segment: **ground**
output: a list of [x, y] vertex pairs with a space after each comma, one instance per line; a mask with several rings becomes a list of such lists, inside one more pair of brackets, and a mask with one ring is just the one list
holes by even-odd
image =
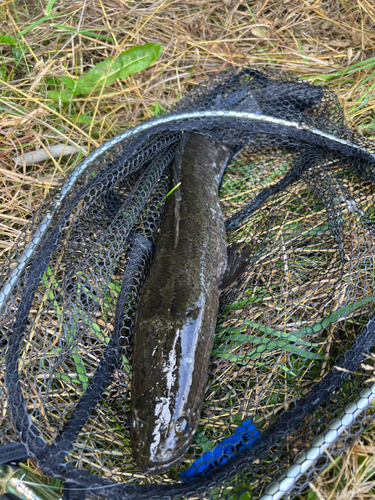
[[[375, 6], [372, 0], [265, 0], [261, 1], [227, 0], [166, 0], [162, 1], [82, 0], [74, 2], [55, 0], [21, 0], [0, 2], [0, 88], [0, 185], [1, 207], [0, 211], [1, 257], [5, 257], [35, 209], [51, 190], [82, 157], [110, 138], [171, 106], [190, 89], [226, 67], [248, 65], [256, 68], [269, 65], [316, 84], [326, 85], [337, 94], [349, 123], [353, 128], [370, 139], [375, 139]], [[375, 493], [374, 468], [374, 431], [370, 430], [310, 488], [318, 499], [371, 499]], [[108, 57], [116, 57], [129, 48], [147, 43], [159, 43], [163, 48], [161, 56], [147, 68], [123, 79], [116, 79], [108, 86], [89, 84], [83, 93], [72, 95], [69, 85]], [[15, 163], [14, 157], [58, 144], [73, 146], [72, 153], [40, 163]]]

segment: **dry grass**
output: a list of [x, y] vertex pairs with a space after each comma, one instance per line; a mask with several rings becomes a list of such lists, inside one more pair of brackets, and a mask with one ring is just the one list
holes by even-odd
[[[0, 232], [0, 252], [7, 253], [37, 206], [80, 157], [76, 154], [32, 165], [15, 165], [13, 157], [21, 153], [62, 143], [80, 147], [83, 155], [108, 139], [152, 115], [157, 104], [167, 109], [189, 89], [229, 65], [244, 65], [261, 66], [268, 64], [314, 82], [327, 85], [336, 92], [344, 107], [346, 117], [353, 127], [372, 138], [375, 130], [375, 6], [372, 0], [264, 0], [260, 1], [226, 0], [166, 0], [150, 1], [102, 0], [54, 1], [51, 13], [57, 17], [46, 17], [47, 0], [0, 1], [0, 34], [19, 35], [20, 47], [17, 51], [5, 44], [0, 45], [1, 55], [0, 66], [1, 86], [0, 109]], [[61, 76], [78, 77], [99, 62], [132, 46], [148, 42], [160, 42], [165, 50], [157, 63], [141, 73], [86, 96], [76, 97], [71, 104], [57, 103], [47, 98], [47, 90], [51, 90], [50, 79]], [[371, 429], [345, 456], [339, 467], [333, 467], [314, 488], [318, 499], [371, 498], [375, 491], [371, 472], [374, 467], [374, 437]], [[90, 116], [90, 123], [82, 123], [80, 115]]]
[[[27, 151], [61, 142], [80, 146], [89, 150], [151, 114], [156, 103], [167, 108], [190, 88], [229, 64], [274, 65], [279, 68], [326, 84], [337, 92], [345, 107], [347, 117], [354, 126], [371, 135], [374, 125], [373, 109], [375, 97], [369, 91], [373, 79], [375, 36], [374, 28], [375, 8], [371, 1], [277, 1], [251, 2], [224, 0], [207, 2], [199, 0], [148, 2], [86, 0], [75, 3], [56, 1], [51, 12], [58, 16], [46, 20], [28, 31], [32, 23], [44, 17], [46, 2], [3, 2], [0, 6], [1, 32], [15, 36], [26, 31], [19, 39], [25, 48], [25, 54], [16, 65], [9, 46], [1, 45], [3, 79], [0, 106], [1, 116], [0, 175], [2, 252], [8, 251], [33, 210], [55, 184], [74, 163], [75, 158], [22, 168], [14, 165], [15, 151]], [[162, 57], [153, 67], [124, 82], [119, 81], [101, 92], [75, 99], [73, 105], [50, 108], [54, 103], [46, 98], [47, 79], [56, 76], [79, 76], [98, 62], [133, 45], [157, 41], [165, 47]], [[79, 124], [76, 117], [78, 113], [90, 115], [91, 123]]]
[[339, 460], [334, 460], [331, 456], [331, 466], [317, 480], [314, 484], [310, 484], [310, 488], [316, 495], [316, 500], [368, 500], [374, 498], [375, 484], [375, 450], [374, 443], [375, 437], [374, 430], [372, 429], [363, 434], [351, 448], [343, 453]]

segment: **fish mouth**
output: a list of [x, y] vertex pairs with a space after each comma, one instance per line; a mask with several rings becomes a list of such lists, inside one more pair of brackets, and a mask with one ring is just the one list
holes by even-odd
[[190, 419], [188, 414], [183, 413], [176, 419], [171, 421], [166, 425], [160, 422], [155, 426], [149, 426], [144, 422], [139, 425], [133, 425], [131, 434], [132, 454], [135, 461], [142, 471], [152, 475], [158, 475], [166, 472], [173, 466], [182, 461], [191, 443], [194, 432], [190, 424]]
[[150, 456], [143, 455], [142, 453], [137, 453], [136, 462], [143, 472], [152, 475], [158, 475], [162, 474], [166, 472], [172, 467], [180, 462], [183, 458], [189, 446], [189, 441], [179, 448], [178, 454], [175, 450], [168, 450], [162, 453], [165, 457], [164, 459], [156, 457], [150, 460]]
[[153, 475], [158, 475], [166, 472], [173, 466], [182, 461], [191, 443], [191, 437], [187, 432], [182, 441], [181, 436], [179, 440], [170, 440], [168, 444], [168, 439], [162, 439], [156, 447], [149, 439], [144, 439], [138, 435], [135, 443], [134, 436], [132, 442], [132, 454], [137, 464], [143, 472]]

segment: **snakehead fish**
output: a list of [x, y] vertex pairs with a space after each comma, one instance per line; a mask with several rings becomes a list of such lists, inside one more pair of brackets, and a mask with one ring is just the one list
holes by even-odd
[[174, 173], [180, 185], [167, 199], [159, 233], [157, 238], [152, 262], [139, 299], [135, 320], [131, 412], [131, 440], [133, 457], [142, 470], [151, 474], [162, 473], [181, 460], [188, 448], [198, 424], [205, 391], [219, 303], [219, 283], [226, 267], [227, 254], [226, 233], [218, 196], [219, 183], [228, 158], [229, 149], [204, 136], [184, 133], [176, 151]]

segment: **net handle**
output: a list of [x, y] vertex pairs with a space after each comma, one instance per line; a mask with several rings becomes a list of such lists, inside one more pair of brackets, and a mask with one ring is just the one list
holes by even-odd
[[348, 405], [345, 409], [342, 415], [331, 422], [327, 430], [316, 438], [309, 449], [298, 457], [293, 465], [277, 480], [271, 483], [259, 500], [279, 500], [293, 488], [298, 480], [323, 454], [331, 445], [335, 443], [342, 433], [355, 422], [356, 418], [363, 412], [367, 410], [375, 399], [375, 382], [371, 386], [361, 391], [356, 401]]

